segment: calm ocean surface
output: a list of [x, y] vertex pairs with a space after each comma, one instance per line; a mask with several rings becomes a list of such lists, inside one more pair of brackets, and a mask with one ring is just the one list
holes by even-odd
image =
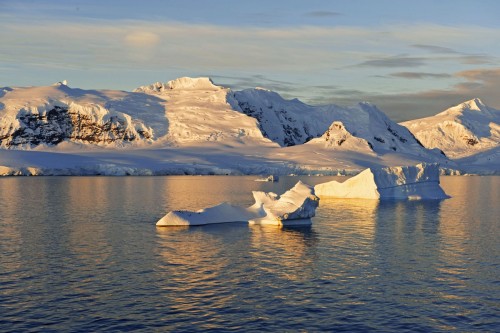
[[322, 200], [312, 226], [292, 229], [252, 226], [242, 223], [186, 228], [157, 228], [154, 223], [171, 209], [197, 209], [224, 201], [246, 205], [252, 204], [251, 190], [273, 191], [281, 194], [299, 179], [311, 184], [327, 181], [336, 177], [281, 177], [279, 184], [254, 182], [255, 177], [185, 177], [24, 177], [0, 179], [0, 332], [185, 331], [336, 331], [359, 332], [372, 331], [395, 332], [500, 332], [500, 177], [442, 177], [442, 186], [452, 199], [439, 202], [428, 201], [382, 202], [366, 200]]

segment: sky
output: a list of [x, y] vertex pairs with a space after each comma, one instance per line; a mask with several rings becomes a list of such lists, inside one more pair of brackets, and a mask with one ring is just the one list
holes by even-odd
[[500, 0], [442, 0], [438, 1], [354, 0], [347, 1], [293, 0], [242, 1], [226, 0], [170, 0], [128, 1], [84, 0], [48, 1], [0, 0], [0, 86], [19, 86], [48, 85], [65, 79], [71, 87], [86, 89], [117, 89], [130, 91], [139, 86], [159, 81], [164, 82], [183, 76], [209, 76], [217, 84], [237, 90], [259, 86], [276, 91], [286, 98], [297, 98], [311, 105], [333, 104], [350, 105], [363, 101], [374, 103], [392, 119], [398, 122], [433, 115], [447, 108], [476, 97], [480, 98], [489, 106], [500, 109], [500, 22]]

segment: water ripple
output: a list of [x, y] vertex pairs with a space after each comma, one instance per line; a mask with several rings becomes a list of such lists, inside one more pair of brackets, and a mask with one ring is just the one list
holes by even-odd
[[[253, 331], [272, 332], [279, 331], [400, 332], [497, 331], [499, 323], [500, 279], [498, 217], [500, 213], [495, 193], [500, 184], [498, 177], [444, 177], [442, 184], [453, 199], [440, 202], [380, 202], [371, 200], [322, 200], [312, 227], [284, 229], [240, 224], [185, 228], [155, 228], [154, 223], [166, 210], [174, 208], [199, 208], [225, 200], [245, 204], [251, 203], [250, 191], [262, 189], [281, 192], [297, 179], [284, 177], [281, 184], [259, 184], [250, 177], [235, 177], [51, 178], [9, 178], [0, 180], [0, 194], [3, 199], [0, 222], [0, 331], [52, 332], [67, 331], [202, 331], [206, 332]], [[317, 177], [305, 181], [318, 182]], [[471, 202], [470, 197], [483, 198]]]

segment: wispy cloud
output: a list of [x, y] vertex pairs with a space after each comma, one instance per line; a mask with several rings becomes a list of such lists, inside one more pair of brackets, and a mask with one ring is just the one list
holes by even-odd
[[444, 55], [448, 55], [448, 57], [439, 58], [442, 60], [455, 60], [463, 64], [472, 64], [476, 65], [481, 64], [493, 64], [497, 61], [494, 57], [484, 54], [470, 53], [464, 52], [460, 52], [451, 48], [441, 46], [420, 44], [413, 44], [412, 47], [429, 52], [433, 54]]
[[418, 67], [424, 65], [426, 59], [421, 57], [397, 56], [390, 57], [386, 57], [379, 59], [368, 60], [361, 63], [356, 66], [369, 67], [386, 67], [390, 68], [397, 67]]
[[253, 74], [255, 75], [236, 77], [238, 76], [214, 75], [205, 75], [217, 80], [217, 82], [225, 86], [235, 90], [250, 88], [260, 87], [279, 92], [284, 94], [284, 96], [289, 96], [298, 97], [289, 93], [294, 93], [298, 91], [304, 87], [297, 83], [269, 78], [268, 76], [261, 74]]
[[450, 48], [446, 47], [433, 45], [417, 44], [413, 44], [412, 47], [439, 54], [455, 54], [460, 53]]
[[[498, 58], [498, 51], [491, 41], [498, 39], [498, 30], [473, 26], [453, 27], [434, 25], [400, 25], [369, 27], [332, 26], [328, 27], [303, 26], [260, 28], [249, 26], [230, 27], [205, 24], [191, 24], [175, 22], [150, 22], [142, 20], [94, 20], [74, 22], [62, 20], [56, 22], [40, 20], [21, 24], [13, 18], [0, 13], [0, 66], [9, 68], [14, 64], [16, 70], [3, 72], [2, 79], [7, 86], [22, 78], [27, 86], [53, 73], [84, 73], [88, 86], [95, 87], [97, 81], [102, 85], [113, 83], [109, 88], [130, 89], [143, 84], [146, 77], [155, 81], [173, 79], [179, 74], [183, 76], [204, 73], [208, 76], [220, 74], [222, 84], [228, 84], [236, 88], [262, 86], [295, 97], [309, 97], [309, 102], [334, 102], [367, 100], [380, 103], [382, 108], [391, 101], [400, 101], [399, 107], [405, 103], [400, 95], [414, 101], [422, 94], [407, 94], [410, 90], [443, 92], [436, 95], [444, 96], [446, 91], [459, 92], [460, 97], [465, 97], [465, 87], [449, 86], [459, 80], [487, 101], [481, 90], [491, 93], [492, 81], [484, 72], [473, 80], [467, 69], [493, 65]], [[480, 50], [481, 54], [459, 52], [459, 45], [465, 45], [471, 50]], [[22, 68], [27, 75], [17, 75]], [[428, 108], [426, 113], [433, 112], [436, 108]], [[390, 76], [393, 80], [379, 79]], [[406, 80], [402, 85], [400, 79], [416, 79]], [[81, 81], [73, 83], [82, 87]], [[387, 102], [381, 96], [388, 96]]]
[[160, 37], [158, 34], [148, 31], [133, 31], [124, 36], [124, 40], [128, 46], [141, 48], [146, 47], [153, 47], [157, 45], [160, 41]]
[[330, 91], [329, 90], [339, 89], [339, 85], [330, 84], [328, 85], [316, 85], [310, 87], [313, 89], [317, 89], [326, 90]]
[[463, 71], [456, 73], [456, 76], [464, 78], [470, 81], [476, 81], [485, 83], [489, 84], [494, 83], [500, 81], [500, 68], [495, 68], [493, 69], [476, 69]]
[[472, 64], [476, 65], [481, 64], [497, 64], [499, 60], [494, 57], [487, 55], [464, 55], [458, 58], [464, 64]]
[[[0, 14], [0, 40], [6, 51], [0, 56], [6, 61], [22, 62], [27, 55], [46, 55], [55, 62], [73, 62], [86, 60], [95, 64], [95, 54], [101, 60], [110, 59], [112, 64], [132, 65], [123, 56], [132, 48], [136, 49], [144, 46], [157, 48], [156, 55], [151, 64], [155, 66], [164, 66], [174, 63], [178, 66], [206, 68], [231, 67], [238, 67], [242, 69], [258, 66], [267, 68], [305, 70], [307, 67], [318, 70], [322, 68], [337, 68], [358, 63], [362, 66], [377, 67], [415, 67], [423, 65], [427, 60], [423, 57], [399, 55], [392, 56], [385, 50], [394, 50], [395, 46], [413, 45], [413, 40], [426, 38], [433, 39], [441, 35], [443, 40], [456, 40], [454, 34], [460, 36], [461, 40], [473, 44], [478, 33], [487, 38], [497, 32], [481, 30], [477, 32], [472, 28], [463, 28], [460, 34], [455, 29], [450, 32], [448, 27], [425, 26], [403, 27], [394, 26], [375, 29], [356, 27], [318, 27], [306, 26], [262, 29], [264, 28], [240, 27], [230, 28], [211, 25], [194, 25], [171, 22], [161, 23], [152, 23], [141, 21], [115, 21], [111, 23], [100, 21], [74, 23], [70, 22], [47, 22], [34, 24], [12, 25], [9, 19], [3, 19]], [[463, 59], [470, 63], [488, 60], [482, 56], [475, 55]], [[80, 53], [79, 58], [67, 57], [66, 52]]]
[[416, 72], [398, 72], [394, 73], [391, 73], [390, 76], [399, 78], [412, 79], [429, 79], [427, 78], [435, 79], [448, 78], [452, 77], [452, 75], [445, 73], [436, 73]]

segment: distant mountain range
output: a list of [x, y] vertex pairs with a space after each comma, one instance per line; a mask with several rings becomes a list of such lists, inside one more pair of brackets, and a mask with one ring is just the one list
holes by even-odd
[[310, 106], [296, 99], [286, 100], [276, 93], [262, 88], [235, 91], [215, 85], [209, 78], [180, 78], [168, 82], [139, 87], [132, 92], [108, 90], [86, 90], [71, 88], [64, 83], [40, 87], [12, 87], [0, 88], [0, 174], [154, 174], [207, 173], [239, 174], [244, 173], [271, 173], [348, 174], [372, 165], [414, 164], [420, 162], [439, 162], [444, 170], [463, 173], [499, 173], [500, 111], [487, 107], [478, 99], [471, 100], [434, 116], [396, 124], [374, 105], [365, 102], [349, 108], [335, 105]]

